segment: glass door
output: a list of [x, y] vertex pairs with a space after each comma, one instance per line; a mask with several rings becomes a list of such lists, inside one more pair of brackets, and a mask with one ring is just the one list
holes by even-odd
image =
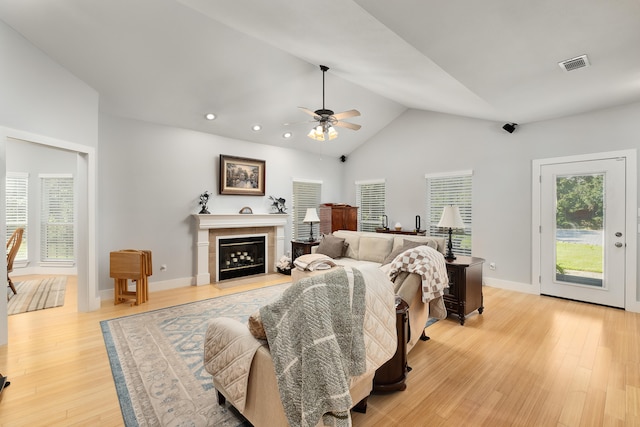
[[542, 294], [624, 308], [625, 248], [625, 158], [599, 160], [542, 165], [541, 170], [541, 274], [540, 281]]

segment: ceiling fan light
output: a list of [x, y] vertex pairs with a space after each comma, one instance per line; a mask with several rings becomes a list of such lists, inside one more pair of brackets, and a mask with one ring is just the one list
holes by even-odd
[[307, 136], [315, 140], [320, 141], [324, 141], [325, 139], [323, 129], [321, 125], [319, 125], [311, 129]]
[[333, 126], [329, 126], [328, 130], [327, 134], [328, 133], [329, 140], [331, 140], [335, 139], [338, 135], [338, 133]]

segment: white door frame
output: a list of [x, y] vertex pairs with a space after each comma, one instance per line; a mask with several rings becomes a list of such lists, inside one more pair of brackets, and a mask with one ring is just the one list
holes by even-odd
[[532, 283], [540, 295], [541, 259], [541, 237], [540, 233], [541, 219], [541, 188], [540, 179], [542, 166], [561, 163], [589, 161], [607, 158], [625, 158], [627, 167], [626, 174], [626, 207], [625, 211], [626, 221], [625, 225], [628, 238], [626, 242], [625, 261], [626, 266], [625, 273], [625, 311], [640, 312], [640, 293], [636, 282], [637, 272], [637, 247], [638, 233], [637, 186], [637, 149], [627, 150], [533, 160], [532, 164], [532, 228], [531, 232], [532, 240]]
[[[78, 242], [77, 255], [78, 295], [77, 308], [79, 312], [86, 312], [100, 309], [100, 299], [98, 295], [97, 250], [97, 224], [96, 219], [97, 207], [97, 170], [96, 149], [92, 147], [83, 145], [9, 128], [0, 127], [0, 172], [6, 177], [6, 143], [8, 139], [15, 139], [57, 148], [77, 153], [78, 194]], [[0, 345], [6, 344], [8, 340], [8, 328], [6, 298], [0, 298]], [[0, 194], [0, 208], [2, 221], [6, 219], [5, 192], [3, 184]], [[0, 276], [6, 275], [6, 264], [0, 262]], [[6, 241], [6, 227], [2, 226], [0, 230], [0, 237]]]

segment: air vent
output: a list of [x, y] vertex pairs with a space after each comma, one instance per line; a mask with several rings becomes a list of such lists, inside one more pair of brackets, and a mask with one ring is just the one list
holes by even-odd
[[574, 58], [563, 61], [558, 64], [564, 71], [572, 71], [577, 69], [587, 67], [591, 65], [588, 59], [587, 55], [583, 55]]

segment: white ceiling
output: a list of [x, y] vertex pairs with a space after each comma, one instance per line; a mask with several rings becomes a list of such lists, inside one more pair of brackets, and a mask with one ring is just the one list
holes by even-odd
[[[228, 137], [337, 156], [351, 152], [410, 107], [496, 121], [497, 129], [505, 122], [524, 124], [640, 100], [640, 0], [449, 0], [445, 1], [407, 0], [294, 0], [0, 0], [0, 18], [99, 93], [101, 112], [216, 134]], [[363, 126], [359, 132], [341, 128], [338, 139], [322, 143], [307, 138], [310, 117], [296, 109], [299, 105], [314, 110], [322, 107], [322, 76], [319, 63], [331, 67], [326, 76], [326, 107], [338, 112], [357, 107], [363, 116], [347, 120]], [[587, 53], [593, 66], [566, 73], [559, 68], [558, 62]], [[208, 111], [219, 115], [215, 121], [203, 120]], [[281, 135], [290, 129], [295, 135], [287, 141]], [[264, 129], [253, 133], [251, 125], [259, 123]]]

